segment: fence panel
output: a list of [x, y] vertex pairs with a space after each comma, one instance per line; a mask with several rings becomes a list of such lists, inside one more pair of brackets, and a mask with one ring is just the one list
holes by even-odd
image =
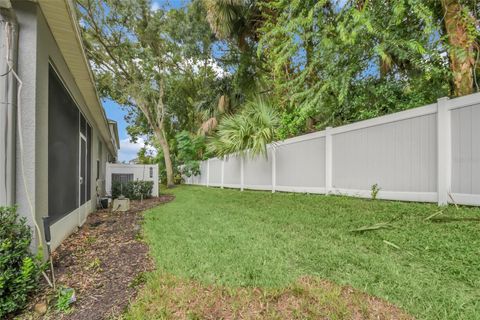
[[222, 180], [222, 168], [221, 170], [222, 164], [222, 160], [217, 158], [214, 158], [209, 160], [209, 180], [208, 185], [211, 186], [221, 186]]
[[325, 193], [325, 136], [296, 142], [280, 144], [276, 147], [276, 185], [275, 189], [281, 191], [291, 191], [319, 193]]
[[223, 186], [231, 188], [241, 188], [241, 156], [234, 155], [226, 158], [224, 164], [224, 179]]
[[244, 161], [244, 188], [248, 189], [265, 190], [272, 190], [272, 150], [270, 147], [267, 151], [267, 156], [259, 156], [252, 159], [250, 156], [245, 156]]
[[436, 143], [436, 115], [426, 115], [413, 118], [341, 133], [333, 135], [333, 188], [361, 190], [370, 190], [373, 184], [377, 184], [382, 190], [404, 192], [436, 192], [437, 184], [436, 178], [437, 172], [435, 163], [437, 154]]
[[200, 185], [207, 185], [208, 177], [208, 165], [207, 161], [202, 161], [200, 164], [200, 172], [199, 178], [198, 180]]
[[[452, 191], [455, 199], [459, 197], [464, 198], [468, 195], [475, 195], [480, 196], [480, 104], [469, 106], [452, 110], [451, 115], [452, 124], [451, 128], [452, 132]], [[467, 196], [469, 204], [478, 204], [473, 198]]]

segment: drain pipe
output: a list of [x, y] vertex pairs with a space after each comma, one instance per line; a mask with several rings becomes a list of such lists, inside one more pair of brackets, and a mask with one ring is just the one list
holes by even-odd
[[17, 99], [17, 82], [12, 71], [15, 71], [17, 63], [18, 41], [18, 24], [13, 10], [10, 1], [6, 0], [0, 0], [0, 27], [2, 31], [0, 34], [0, 206], [12, 206], [15, 202], [15, 169], [16, 139], [15, 130]]

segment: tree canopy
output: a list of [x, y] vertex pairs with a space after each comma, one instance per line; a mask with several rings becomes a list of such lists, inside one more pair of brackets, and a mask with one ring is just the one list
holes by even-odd
[[266, 144], [275, 140], [428, 104], [443, 96], [459, 96], [479, 91], [480, 78], [479, 50], [480, 46], [480, 5], [475, 0], [317, 0], [193, 0], [180, 9], [164, 8], [153, 10], [151, 1], [78, 0], [84, 39], [102, 96], [110, 98], [129, 109], [129, 132], [133, 138], [146, 134], [150, 143], [159, 149], [158, 161], [162, 163], [169, 184], [173, 184], [180, 165], [194, 175], [196, 161], [212, 155], [221, 156], [251, 150], [253, 154], [264, 153]]

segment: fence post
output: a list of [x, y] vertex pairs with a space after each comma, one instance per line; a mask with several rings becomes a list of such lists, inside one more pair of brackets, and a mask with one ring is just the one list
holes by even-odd
[[225, 188], [224, 187], [224, 175], [225, 159], [225, 155], [222, 159], [221, 168], [221, 189]]
[[327, 127], [325, 130], [325, 194], [329, 194], [333, 191], [332, 180], [332, 167], [333, 163], [332, 152], [332, 135], [331, 133], [332, 127]]
[[272, 160], [272, 192], [273, 194], [276, 190], [276, 149], [274, 145], [273, 144], [271, 148]]
[[207, 159], [207, 173], [206, 186], [209, 187], [209, 183], [210, 177], [209, 179], [210, 167], [210, 159]]
[[241, 158], [240, 169], [240, 190], [243, 191], [244, 189], [244, 156], [242, 153], [240, 160]]
[[451, 113], [448, 109], [448, 105], [449, 97], [444, 97], [437, 100], [437, 178], [437, 183], [438, 205], [447, 205], [449, 193], [451, 186]]

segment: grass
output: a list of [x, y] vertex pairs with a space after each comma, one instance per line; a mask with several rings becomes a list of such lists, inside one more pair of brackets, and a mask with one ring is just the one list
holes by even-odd
[[[168, 304], [182, 298], [178, 295], [168, 300], [161, 294], [152, 294], [160, 288], [173, 290], [172, 281], [178, 284], [190, 281], [208, 288], [214, 287], [218, 290], [243, 290], [256, 287], [262, 288], [262, 295], [273, 295], [282, 288], [294, 288], [301, 278], [326, 279], [340, 285], [348, 285], [374, 296], [382, 298], [400, 307], [419, 319], [480, 319], [480, 209], [447, 207], [438, 218], [425, 219], [439, 210], [436, 205], [358, 199], [342, 197], [230, 190], [183, 186], [173, 190], [177, 200], [146, 212], [145, 236], [150, 246], [158, 271], [148, 277], [146, 288], [127, 316], [134, 318], [141, 315], [167, 315]], [[182, 291], [176, 286], [177, 293]]]

